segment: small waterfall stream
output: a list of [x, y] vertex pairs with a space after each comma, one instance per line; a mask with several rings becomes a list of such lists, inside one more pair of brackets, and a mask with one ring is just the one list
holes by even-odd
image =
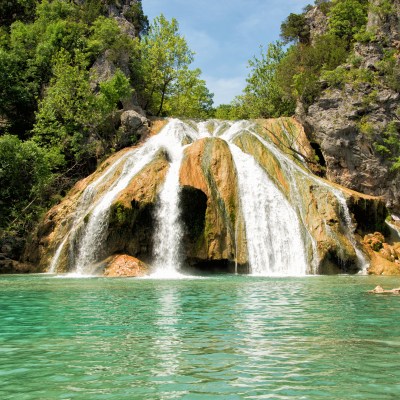
[[307, 267], [304, 249], [297, 216], [295, 212], [282, 194], [259, 165], [255, 161], [253, 157], [242, 152], [237, 146], [230, 144], [230, 149], [237, 169], [239, 190], [245, 222], [245, 226], [248, 245], [248, 251], [251, 273], [255, 275], [305, 275]]
[[344, 227], [347, 237], [352, 245], [356, 254], [360, 270], [365, 271], [369, 265], [367, 259], [359, 248], [355, 239], [354, 234], [355, 229], [344, 194], [338, 189], [326, 183], [326, 182], [307, 172], [301, 168], [293, 161], [279, 151], [274, 144], [268, 142], [259, 135], [257, 133], [248, 131], [254, 136], [277, 157], [281, 164], [282, 168], [284, 168], [288, 177], [292, 177], [295, 172], [299, 173], [315, 182], [316, 184], [325, 188], [336, 197], [342, 211], [345, 225]]
[[179, 198], [180, 194], [179, 173], [181, 163], [183, 155], [183, 147], [178, 143], [168, 155], [172, 158], [167, 176], [159, 196], [159, 203], [156, 212], [156, 224], [154, 238], [154, 264], [155, 272], [152, 276], [167, 278], [174, 278], [181, 266], [181, 261], [180, 246], [183, 235], [183, 228], [180, 219], [180, 209]]

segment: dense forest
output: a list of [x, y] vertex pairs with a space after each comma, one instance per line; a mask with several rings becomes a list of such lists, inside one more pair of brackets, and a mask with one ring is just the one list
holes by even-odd
[[[230, 103], [213, 109], [213, 96], [209, 91], [199, 69], [190, 68], [194, 55], [181, 33], [176, 19], [169, 21], [162, 14], [150, 24], [143, 12], [141, 1], [81, 0], [17, 0], [0, 2], [0, 169], [0, 243], [3, 237], [26, 237], [46, 210], [61, 199], [76, 181], [93, 172], [102, 160], [119, 149], [136, 144], [143, 133], [140, 129], [147, 117], [156, 116], [233, 119], [264, 118], [307, 114], [309, 109], [323, 93], [368, 87], [361, 100], [362, 108], [378, 102], [378, 92], [383, 88], [395, 93], [400, 93], [399, 43], [392, 42], [374, 28], [368, 25], [369, 13], [374, 13], [383, 21], [389, 21], [399, 3], [388, 0], [317, 0], [300, 14], [290, 14], [281, 25], [281, 40], [260, 48], [260, 53], [249, 60], [250, 71], [244, 91]], [[375, 123], [366, 110], [356, 116], [356, 129], [373, 143], [372, 151], [382, 158], [396, 178], [400, 169], [400, 107], [388, 112], [378, 133], [374, 131]], [[356, 46], [379, 48], [379, 59], [371, 66], [366, 64]], [[126, 126], [134, 118], [133, 130]]]
[[0, 160], [0, 228], [4, 234], [24, 234], [32, 228], [42, 213], [58, 200], [77, 180], [93, 172], [99, 162], [116, 150], [137, 143], [138, 135], [134, 133], [125, 134], [121, 125], [121, 113], [125, 110], [134, 109], [145, 115], [201, 117], [209, 115], [212, 105], [212, 97], [200, 76], [201, 70], [189, 68], [194, 55], [181, 35], [177, 20], [168, 21], [162, 14], [150, 24], [142, 9], [141, 1], [115, 2], [111, 1], [20, 0], [13, 2], [1, 2], [0, 53]]

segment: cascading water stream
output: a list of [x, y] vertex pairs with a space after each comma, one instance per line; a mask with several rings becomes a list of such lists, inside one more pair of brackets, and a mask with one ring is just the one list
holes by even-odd
[[[314, 264], [318, 264], [318, 255], [316, 241], [308, 230], [305, 223], [306, 213], [301, 206], [301, 196], [298, 179], [308, 179], [325, 188], [336, 197], [339, 205], [344, 229], [356, 253], [360, 267], [365, 268], [367, 262], [354, 237], [354, 225], [343, 193], [307, 172], [279, 150], [274, 144], [267, 141], [258, 134], [254, 124], [247, 121], [230, 122], [222, 121], [192, 122], [187, 123], [172, 119], [157, 135], [152, 137], [140, 147], [128, 151], [112, 164], [83, 191], [73, 217], [68, 223], [69, 230], [56, 250], [49, 271], [55, 273], [60, 258], [65, 254], [64, 250], [69, 242], [69, 266], [74, 265], [79, 276], [93, 274], [97, 268], [96, 263], [107, 256], [103, 250], [108, 226], [111, 206], [118, 196], [141, 170], [154, 159], [157, 153], [162, 150], [167, 154], [170, 165], [160, 192], [154, 215], [156, 221], [153, 239], [153, 276], [157, 278], [173, 278], [181, 276], [178, 271], [182, 268], [182, 248], [183, 228], [180, 216], [180, 191], [179, 174], [185, 148], [197, 140], [216, 135], [228, 143], [236, 169], [238, 180], [238, 199], [242, 213], [251, 273], [257, 275], [304, 275], [317, 270]], [[290, 203], [253, 156], [246, 153], [234, 144], [234, 139], [243, 133], [247, 133], [253, 136], [274, 155], [280, 164], [290, 188], [289, 195]], [[235, 270], [237, 270], [238, 236], [236, 220], [235, 231]], [[313, 265], [307, 268], [308, 261]]]
[[183, 235], [183, 228], [180, 219], [180, 215], [179, 198], [180, 194], [179, 173], [181, 163], [183, 155], [183, 147], [178, 143], [174, 149], [168, 153], [172, 159], [170, 165], [164, 184], [159, 196], [159, 204], [156, 213], [156, 228], [154, 238], [154, 263], [155, 271], [153, 276], [161, 278], [173, 278], [179, 275], [178, 271], [181, 266], [181, 261], [180, 246]]
[[253, 157], [246, 154], [233, 144], [229, 143], [230, 148], [237, 171], [240, 198], [244, 217], [251, 273], [257, 275], [305, 275], [307, 267], [304, 246], [301, 239], [300, 227], [297, 215], [283, 195], [263, 170], [255, 161]]
[[361, 271], [365, 271], [368, 266], [368, 261], [360, 249], [359, 249], [356, 241], [354, 235], [355, 228], [349, 211], [345, 197], [341, 191], [329, 185], [325, 182], [309, 173], [306, 172], [287, 157], [282, 154], [274, 145], [268, 142], [256, 133], [249, 130], [248, 132], [254, 136], [267, 148], [275, 155], [280, 162], [282, 167], [287, 169], [286, 172], [289, 177], [293, 176], [294, 171], [298, 172], [310, 179], [320, 186], [324, 187], [335, 196], [341, 208], [345, 222], [345, 228], [347, 235], [346, 235], [353, 247], [357, 257], [358, 265]]
[[125, 163], [123, 170], [118, 180], [101, 199], [94, 208], [90, 214], [89, 219], [85, 226], [84, 231], [79, 243], [79, 248], [76, 261], [76, 272], [79, 274], [93, 274], [95, 267], [95, 263], [97, 260], [108, 225], [109, 221], [110, 208], [113, 201], [122, 190], [127, 187], [132, 178], [146, 166], [154, 157], [158, 147], [149, 146], [150, 148], [144, 147]]

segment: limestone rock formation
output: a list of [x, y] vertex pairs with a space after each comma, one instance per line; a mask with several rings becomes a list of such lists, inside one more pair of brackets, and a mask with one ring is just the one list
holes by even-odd
[[[385, 221], [387, 211], [381, 199], [340, 187], [310, 173], [305, 162], [299, 157], [300, 153], [311, 158], [314, 150], [306, 142], [303, 128], [294, 120], [283, 119], [265, 121], [253, 126], [252, 133], [245, 129], [237, 132], [230, 142], [253, 157], [288, 200], [301, 221], [301, 233], [310, 265], [308, 273], [320, 273], [357, 272], [360, 268], [360, 253], [365, 253], [367, 258], [375, 259], [377, 255], [368, 242], [361, 243], [361, 237], [379, 230], [385, 234]], [[179, 173], [181, 221], [184, 227], [183, 248], [183, 257], [185, 266], [205, 270], [248, 272], [249, 264], [244, 216], [241, 208], [236, 167], [228, 144], [222, 136], [204, 137], [194, 141], [189, 134], [185, 137], [177, 124], [179, 139], [186, 145]], [[133, 260], [125, 257], [134, 257], [148, 264], [152, 262], [155, 221], [155, 209], [170, 163], [168, 151], [162, 145], [149, 162], [143, 166], [112, 199], [106, 223], [106, 229], [96, 253], [97, 268], [110, 263], [109, 256], [122, 255], [122, 265]], [[39, 265], [41, 270], [48, 269], [58, 250], [57, 272], [69, 271], [75, 265], [73, 255], [81, 238], [81, 232], [90, 218], [91, 212], [90, 204], [94, 204], [117, 182], [122, 170], [124, 156], [142, 148], [147, 142], [134, 149], [125, 149], [110, 158], [92, 175], [78, 183], [63, 201], [47, 213], [26, 253], [26, 260]], [[378, 237], [386, 253], [379, 253], [380, 258], [393, 256], [398, 249], [391, 244], [393, 250], [384, 244], [388, 240]], [[130, 272], [118, 263], [107, 274], [122, 274], [136, 273], [136, 267]], [[80, 210], [86, 195], [91, 202], [83, 215]], [[96, 182], [96, 191], [88, 190]], [[380, 273], [372, 268], [370, 272]], [[293, 138], [300, 139], [295, 144]], [[288, 129], [289, 122], [293, 128]]]
[[400, 242], [392, 242], [391, 244], [387, 243], [385, 237], [379, 232], [374, 232], [376, 233], [366, 235], [364, 238], [364, 243], [369, 255], [371, 262], [368, 272], [371, 274], [380, 275], [400, 275]]
[[191, 262], [198, 265], [204, 262], [231, 263], [230, 267], [221, 265], [221, 268], [233, 269], [236, 261], [241, 271], [246, 270], [248, 261], [245, 243], [244, 224], [239, 207], [236, 171], [229, 148], [226, 142], [217, 138], [205, 138], [198, 141], [186, 149], [180, 172], [180, 182], [183, 187], [183, 219], [185, 223], [187, 233], [185, 238], [186, 252]]
[[[382, 143], [382, 137], [389, 124], [397, 121], [400, 96], [398, 90], [388, 86], [383, 77], [378, 77], [373, 84], [365, 82], [347, 83], [341, 88], [327, 88], [303, 115], [299, 109], [299, 116], [304, 124], [311, 139], [320, 145], [326, 164], [327, 179], [363, 193], [384, 197], [388, 207], [396, 214], [400, 213], [400, 174], [392, 171], [390, 162], [377, 149], [376, 144]], [[390, 3], [392, 10], [389, 14], [377, 12], [379, 0], [370, 0], [367, 30], [375, 38], [367, 43], [355, 43], [354, 52], [359, 64], [360, 71], [376, 71], [387, 53], [394, 51], [393, 59], [399, 68], [400, 62], [397, 48], [400, 37], [400, 1], [396, 0]], [[320, 19], [315, 9], [307, 14], [312, 23], [320, 28], [314, 30], [316, 34], [325, 30], [327, 22]], [[349, 69], [355, 67], [345, 64], [342, 68]]]
[[305, 15], [306, 22], [309, 27], [310, 35], [310, 39], [313, 44], [316, 38], [326, 33], [328, 29], [328, 20], [327, 16], [323, 13], [319, 7], [312, 7]]

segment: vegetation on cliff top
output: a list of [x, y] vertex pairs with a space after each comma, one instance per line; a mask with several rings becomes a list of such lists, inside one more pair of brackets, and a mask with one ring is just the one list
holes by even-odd
[[198, 69], [189, 69], [194, 56], [180, 34], [177, 21], [160, 16], [150, 25], [139, 0], [123, 8], [111, 1], [19, 0], [0, 3], [0, 160], [0, 229], [24, 233], [32, 227], [40, 214], [70, 188], [73, 183], [93, 171], [101, 159], [111, 152], [121, 123], [120, 116], [125, 104], [141, 106], [148, 114], [196, 117], [204, 117], [212, 107], [212, 96], [207, 89]]
[[[372, 12], [384, 19], [393, 14], [393, 3], [386, 0], [373, 1], [363, 0], [316, 0], [314, 6], [307, 6], [302, 14], [290, 14], [281, 26], [281, 41], [269, 44], [267, 48], [261, 48], [261, 54], [249, 61], [250, 71], [243, 94], [239, 96], [229, 105], [222, 105], [217, 108], [215, 115], [220, 118], [232, 119], [247, 118], [289, 116], [295, 113], [296, 106], [300, 105], [307, 112], [308, 107], [314, 103], [323, 90], [331, 88], [343, 88], [346, 84], [354, 86], [368, 84], [378, 89], [384, 86], [400, 93], [400, 66], [398, 49], [391, 43], [382, 43], [382, 38], [378, 39], [373, 28], [367, 28], [368, 12]], [[393, 120], [376, 140], [375, 147], [385, 158], [391, 161], [391, 170], [400, 170], [400, 109], [393, 116]], [[361, 58], [355, 55], [354, 49], [356, 44], [376, 43], [384, 49], [384, 57], [375, 68], [360, 67]], [[317, 12], [319, 16], [319, 27], [311, 26]], [[366, 121], [359, 121], [363, 128], [367, 128]], [[318, 31], [313, 34], [313, 29]]]

